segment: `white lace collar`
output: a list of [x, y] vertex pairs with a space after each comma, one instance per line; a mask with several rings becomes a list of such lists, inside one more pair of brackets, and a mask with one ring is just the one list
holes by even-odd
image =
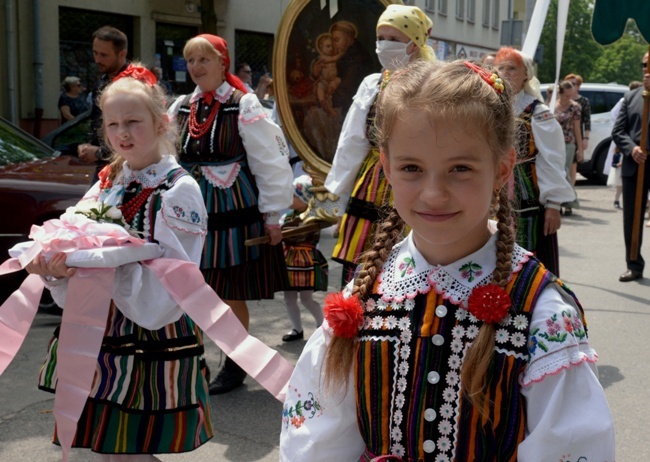
[[[412, 299], [419, 294], [426, 294], [433, 288], [436, 292], [453, 303], [466, 307], [466, 301], [474, 287], [488, 284], [491, 278], [492, 273], [496, 266], [496, 242], [498, 233], [494, 233], [483, 247], [477, 251], [451, 264], [443, 266], [429, 264], [415, 246], [412, 231], [407, 238], [394, 247], [379, 276], [378, 294], [382, 295], [382, 300], [386, 302], [401, 302], [407, 299]], [[516, 244], [512, 258], [513, 274], [521, 270], [532, 254]]]
[[172, 170], [180, 166], [173, 155], [165, 155], [158, 163], [152, 164], [141, 170], [132, 170], [129, 166], [128, 162], [124, 162], [122, 174], [123, 176], [123, 184], [127, 185], [134, 181], [140, 183], [143, 187], [150, 188], [156, 187], [166, 179], [168, 173]]
[[[225, 103], [229, 99], [233, 92], [234, 92], [235, 88], [231, 86], [228, 82], [224, 80], [224, 81], [217, 89], [212, 92], [214, 97], [222, 103]], [[205, 93], [198, 85], [191, 95], [190, 100], [190, 104], [198, 100]]]
[[526, 107], [528, 107], [532, 102], [537, 99], [533, 96], [523, 91], [525, 90], [521, 90], [515, 97], [514, 106], [514, 112], [516, 116], [522, 113]]

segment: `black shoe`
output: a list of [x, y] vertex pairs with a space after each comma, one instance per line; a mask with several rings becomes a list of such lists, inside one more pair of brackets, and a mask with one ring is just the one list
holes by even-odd
[[242, 385], [246, 376], [246, 372], [242, 369], [233, 361], [230, 358], [226, 358], [224, 365], [213, 381], [209, 383], [209, 394], [214, 395], [226, 393]]
[[286, 334], [282, 337], [282, 341], [287, 342], [303, 339], [304, 337], [304, 331], [302, 331], [298, 332], [296, 329], [292, 329], [291, 333]]
[[643, 278], [643, 273], [638, 271], [628, 269], [627, 271], [620, 275], [619, 280], [621, 282], [627, 282]]
[[620, 203], [619, 201], [615, 201], [614, 203], [614, 207], [618, 209], [621, 209]]

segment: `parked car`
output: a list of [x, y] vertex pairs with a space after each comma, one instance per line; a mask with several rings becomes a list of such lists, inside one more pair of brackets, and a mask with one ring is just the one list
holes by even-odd
[[[613, 127], [610, 111], [629, 89], [627, 86], [614, 83], [582, 83], [579, 93], [589, 99], [591, 107], [591, 130], [588, 148], [584, 153], [583, 161], [578, 164], [578, 172], [587, 179], [595, 183], [605, 185], [608, 177], [602, 173], [611, 141], [611, 132]], [[546, 98], [546, 91], [551, 84], [541, 84], [542, 93]]]
[[[70, 206], [75, 205], [89, 187], [94, 171], [94, 165], [83, 164], [74, 156], [64, 155], [4, 119], [0, 118], [0, 208], [4, 217], [0, 222], [0, 262], [8, 258], [8, 249], [19, 242], [27, 241], [32, 224], [39, 224], [49, 219], [58, 217]], [[16, 274], [0, 276], [0, 303], [18, 287], [25, 276], [25, 272]]]

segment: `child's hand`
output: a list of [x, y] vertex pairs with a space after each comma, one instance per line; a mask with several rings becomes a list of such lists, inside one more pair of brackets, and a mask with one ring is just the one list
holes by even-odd
[[271, 245], [275, 245], [279, 244], [282, 240], [282, 230], [278, 227], [274, 227], [266, 226], [265, 229], [267, 235], [269, 236]]
[[73, 276], [76, 272], [76, 268], [69, 267], [65, 264], [66, 260], [66, 256], [65, 253], [56, 253], [47, 263], [41, 252], [40, 254], [26, 266], [25, 269], [29, 274], [37, 274], [46, 277], [50, 277], [58, 279], [61, 278], [67, 278]]

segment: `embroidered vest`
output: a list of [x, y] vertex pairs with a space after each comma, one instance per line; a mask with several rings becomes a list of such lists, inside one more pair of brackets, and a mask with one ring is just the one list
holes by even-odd
[[539, 208], [540, 205], [538, 201], [539, 193], [535, 163], [538, 153], [532, 132], [531, 123], [534, 111], [539, 101], [533, 101], [516, 119], [517, 149], [517, 159], [514, 168], [513, 176], [515, 183], [515, 200], [514, 207], [516, 211], [524, 211], [531, 208]]
[[517, 446], [524, 438], [526, 423], [525, 404], [518, 381], [529, 360], [527, 345], [530, 322], [537, 299], [544, 288], [557, 279], [532, 257], [513, 278], [506, 289], [511, 297], [514, 313], [497, 326], [493, 361], [488, 373], [486, 402], [494, 403], [485, 419], [463, 396], [460, 381], [462, 365], [468, 348], [477, 335], [481, 324], [465, 310], [447, 300], [433, 290], [401, 303], [382, 301], [378, 295], [373, 295], [366, 307], [365, 322], [361, 331], [355, 367], [359, 429], [371, 454], [397, 454], [405, 461], [517, 461]]
[[[162, 205], [161, 192], [169, 190], [176, 182], [180, 178], [188, 174], [186, 171], [179, 167], [170, 171], [167, 175], [166, 179], [159, 184], [155, 189], [148, 200], [143, 204], [135, 215], [130, 225], [134, 229], [144, 234], [146, 239], [150, 242], [157, 242], [153, 238], [155, 231], [156, 216]], [[143, 190], [142, 185], [135, 181], [126, 185], [124, 197], [122, 203], [126, 203]]]
[[[182, 129], [181, 134], [181, 143], [180, 160], [181, 164], [201, 162], [219, 163], [226, 162], [239, 157], [243, 158], [245, 154], [244, 145], [238, 130], [239, 104], [243, 94], [240, 90], [235, 90], [226, 102], [221, 104], [212, 127], [206, 136], [199, 139], [192, 138], [188, 132], [188, 121], [190, 110], [189, 104], [183, 104], [179, 109], [177, 117], [179, 125]], [[205, 104], [199, 104], [197, 110], [197, 120], [203, 120], [208, 116], [211, 106], [206, 108]]]

